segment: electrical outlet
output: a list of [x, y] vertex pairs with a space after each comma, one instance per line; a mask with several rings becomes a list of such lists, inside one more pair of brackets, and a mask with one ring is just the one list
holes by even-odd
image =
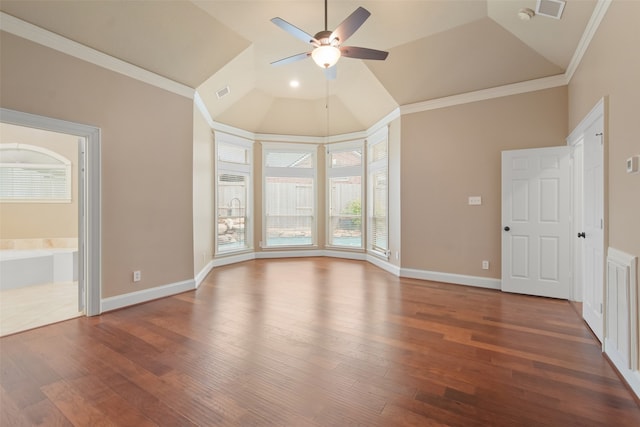
[[482, 269], [487, 270], [489, 269], [489, 261], [485, 260], [483, 260], [482, 263]]
[[133, 282], [137, 282], [141, 281], [141, 271], [138, 270], [133, 272]]
[[482, 197], [480, 196], [469, 196], [468, 199], [468, 204], [471, 205], [481, 205], [482, 203]]

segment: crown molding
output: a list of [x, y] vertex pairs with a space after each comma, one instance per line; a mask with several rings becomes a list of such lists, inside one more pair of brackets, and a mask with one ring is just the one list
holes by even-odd
[[257, 134], [213, 121], [203, 101], [194, 89], [88, 47], [4, 13], [0, 11], [0, 28], [12, 34], [113, 71], [194, 100], [199, 110], [212, 129], [240, 136], [244, 138], [269, 142], [290, 142], [322, 144], [365, 138], [402, 115], [415, 113], [530, 92], [568, 85], [578, 67], [610, 5], [613, 0], [598, 0], [591, 17], [568, 66], [564, 74], [527, 81], [441, 98], [403, 105], [393, 110], [367, 130], [347, 134], [319, 137], [266, 134]]
[[567, 85], [568, 82], [564, 74], [532, 80], [467, 93], [405, 105], [400, 107], [401, 115], [409, 114], [459, 105], [513, 95], [553, 88]]
[[0, 28], [4, 31], [44, 46], [112, 71], [188, 98], [192, 99], [195, 92], [192, 88], [101, 52], [14, 17], [0, 11]]
[[203, 100], [197, 91], [195, 90], [193, 100], [194, 98], [194, 103], [198, 110], [209, 126], [212, 130], [215, 126], [215, 123], [210, 114]]
[[292, 135], [265, 134], [255, 134], [255, 139], [261, 142], [281, 142], [290, 143], [313, 144], [323, 144], [327, 141], [325, 137], [304, 136]]
[[591, 17], [580, 40], [572, 58], [565, 72], [565, 76], [568, 83], [571, 80], [590, 44], [612, 1], [613, 0], [598, 0]]
[[397, 107], [377, 122], [366, 131], [366, 136], [368, 137], [374, 134], [382, 128], [388, 126], [390, 122], [400, 117], [401, 117], [401, 108]]

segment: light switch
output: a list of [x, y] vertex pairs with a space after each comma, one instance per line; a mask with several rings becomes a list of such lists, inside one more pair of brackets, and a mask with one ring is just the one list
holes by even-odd
[[471, 205], [480, 205], [482, 204], [482, 200], [481, 196], [469, 196], [468, 200], [468, 204]]
[[626, 172], [629, 173], [639, 173], [640, 156], [635, 156], [629, 157], [626, 161]]

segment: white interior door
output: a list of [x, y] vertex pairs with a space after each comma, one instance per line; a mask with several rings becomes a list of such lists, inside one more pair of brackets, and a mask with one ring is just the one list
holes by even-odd
[[571, 293], [570, 208], [570, 148], [565, 146], [502, 152], [502, 291], [558, 298], [568, 299]]
[[583, 259], [582, 267], [583, 291], [583, 317], [598, 338], [602, 343], [603, 331], [604, 264], [604, 204], [603, 145], [603, 124], [602, 115], [586, 129], [584, 136], [583, 181], [583, 231], [579, 236], [580, 240], [585, 239], [582, 245]]

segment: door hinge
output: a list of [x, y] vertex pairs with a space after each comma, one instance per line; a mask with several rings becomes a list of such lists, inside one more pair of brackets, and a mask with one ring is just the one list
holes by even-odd
[[603, 219], [601, 219], [600, 222], [600, 228], [602, 231], [603, 227]]
[[600, 314], [604, 313], [603, 312], [603, 305], [604, 304], [600, 303]]

